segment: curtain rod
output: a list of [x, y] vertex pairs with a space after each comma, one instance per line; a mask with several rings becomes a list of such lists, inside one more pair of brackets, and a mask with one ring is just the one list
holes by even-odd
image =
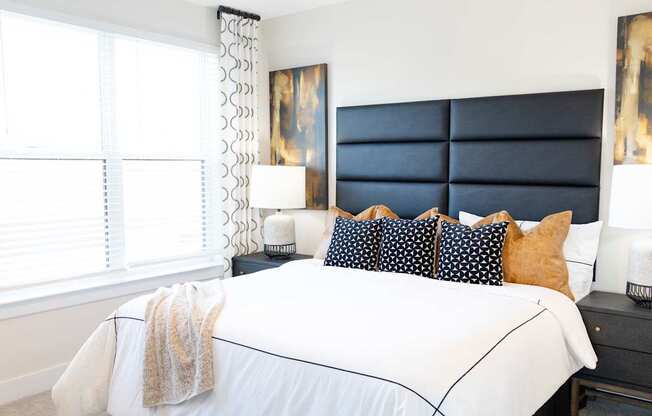
[[260, 19], [262, 18], [258, 15], [239, 10], [225, 6], [219, 6], [218, 8], [217, 15], [217, 19], [219, 20], [222, 13], [232, 14], [246, 18], [249, 18], [258, 21], [262, 20]]

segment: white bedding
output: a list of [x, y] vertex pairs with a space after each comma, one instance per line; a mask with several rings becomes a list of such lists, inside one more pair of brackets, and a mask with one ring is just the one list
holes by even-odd
[[[142, 360], [145, 332], [142, 316], [147, 297], [141, 297], [120, 307], [115, 319], [106, 320], [96, 332], [99, 348], [87, 347], [54, 389], [54, 401], [71, 416], [82, 413], [93, 404], [104, 407], [101, 387], [108, 393], [108, 410], [111, 415], [220, 416], [290, 415], [305, 416], [357, 415], [462, 416], [485, 415], [532, 415], [569, 377], [583, 366], [594, 368], [597, 360], [575, 304], [559, 292], [539, 287], [510, 284], [500, 287], [461, 284], [398, 274], [323, 267], [320, 260], [303, 260], [247, 276], [224, 281], [226, 302], [214, 330], [215, 389], [177, 406], [142, 408]], [[106, 385], [84, 386], [83, 379], [106, 380]], [[107, 342], [117, 338], [115, 356]]]

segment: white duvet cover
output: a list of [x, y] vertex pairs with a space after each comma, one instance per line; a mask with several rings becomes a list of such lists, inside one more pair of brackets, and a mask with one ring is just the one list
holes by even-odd
[[[115, 318], [104, 321], [64, 375], [52, 393], [62, 415], [72, 415], [107, 406], [110, 415], [223, 416], [287, 415], [292, 416], [372, 415], [415, 416], [532, 415], [574, 373], [583, 366], [594, 368], [597, 361], [576, 305], [560, 293], [540, 287], [509, 284], [495, 287], [448, 282], [399, 274], [324, 267], [318, 259], [291, 262], [282, 267], [224, 281], [226, 302], [214, 329], [215, 389], [179, 405], [154, 408], [142, 408], [142, 368], [145, 328], [142, 318], [147, 297], [139, 298], [120, 307]], [[96, 380], [91, 386], [83, 380]]]

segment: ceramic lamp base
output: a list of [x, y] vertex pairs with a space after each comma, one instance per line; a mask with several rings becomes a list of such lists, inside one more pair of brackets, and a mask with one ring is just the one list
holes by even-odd
[[274, 215], [270, 215], [265, 219], [263, 232], [264, 252], [269, 257], [288, 257], [296, 252], [295, 232], [294, 219], [292, 216], [283, 214], [278, 210]]

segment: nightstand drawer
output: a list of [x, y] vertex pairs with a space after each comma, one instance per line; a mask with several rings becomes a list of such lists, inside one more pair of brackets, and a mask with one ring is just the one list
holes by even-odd
[[597, 368], [594, 370], [583, 369], [582, 373], [589, 375], [638, 385], [650, 388], [652, 388], [652, 354], [638, 352], [619, 349], [600, 345], [594, 346], [598, 359]]
[[589, 336], [593, 344], [596, 344], [644, 352], [652, 354], [652, 321], [644, 319], [585, 311], [582, 314]]
[[257, 272], [263, 270], [269, 269], [271, 267], [269, 265], [253, 263], [251, 262], [234, 262], [234, 271], [233, 275], [236, 276], [249, 274]]

